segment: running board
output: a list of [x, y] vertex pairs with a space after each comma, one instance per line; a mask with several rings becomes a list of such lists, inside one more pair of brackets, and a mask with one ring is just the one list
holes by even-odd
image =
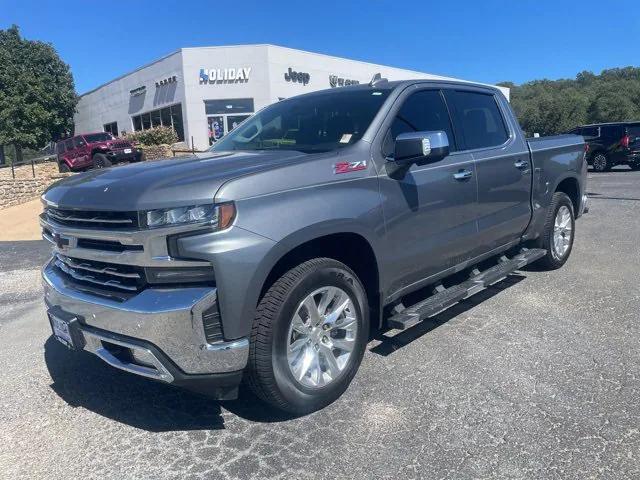
[[493, 284], [502, 280], [515, 271], [543, 257], [547, 252], [542, 249], [523, 249], [519, 254], [510, 259], [505, 256], [500, 257], [499, 263], [493, 267], [481, 272], [476, 269], [473, 270], [472, 275], [469, 279], [457, 285], [444, 289], [440, 287], [434, 295], [405, 309], [389, 318], [386, 323], [391, 329], [405, 330], [428, 318], [481, 291]]

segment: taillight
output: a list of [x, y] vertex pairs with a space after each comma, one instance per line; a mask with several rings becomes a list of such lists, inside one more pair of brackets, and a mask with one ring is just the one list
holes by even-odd
[[629, 135], [624, 135], [626, 136], [623, 136], [620, 142], [620, 143], [622, 147], [627, 148], [629, 147], [630, 139]]

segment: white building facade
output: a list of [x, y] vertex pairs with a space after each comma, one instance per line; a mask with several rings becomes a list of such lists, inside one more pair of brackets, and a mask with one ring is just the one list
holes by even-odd
[[[161, 125], [171, 126], [188, 146], [203, 150], [254, 112], [279, 100], [304, 93], [358, 83], [367, 83], [377, 73], [390, 80], [421, 79], [452, 79], [436, 75], [323, 55], [271, 45], [184, 48], [105, 84], [81, 96], [74, 119], [76, 134], [100, 131], [108, 131], [116, 135]], [[508, 98], [510, 90], [500, 87]]]

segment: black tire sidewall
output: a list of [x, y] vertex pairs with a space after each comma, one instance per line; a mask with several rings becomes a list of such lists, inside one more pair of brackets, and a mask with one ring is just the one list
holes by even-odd
[[[328, 264], [309, 273], [293, 286], [279, 310], [279, 314], [273, 325], [272, 363], [274, 379], [283, 398], [295, 411], [308, 411], [315, 410], [334, 401], [344, 392], [355, 375], [360, 363], [368, 341], [369, 319], [367, 302], [363, 287], [357, 277], [347, 267], [335, 262], [335, 266]], [[308, 294], [324, 286], [336, 286], [345, 291], [351, 298], [357, 311], [358, 323], [358, 333], [355, 346], [348, 364], [339, 377], [325, 387], [313, 388], [302, 385], [295, 380], [288, 365], [286, 352], [290, 323], [299, 304]]]

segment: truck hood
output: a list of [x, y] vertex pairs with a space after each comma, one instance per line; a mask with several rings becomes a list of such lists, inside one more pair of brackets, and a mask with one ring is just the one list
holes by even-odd
[[62, 208], [74, 208], [96, 210], [129, 211], [212, 203], [216, 193], [222, 184], [231, 179], [268, 169], [275, 168], [307, 156], [299, 152], [289, 151], [257, 151], [255, 152], [238, 152], [206, 153], [191, 157], [140, 163], [89, 172], [72, 176], [58, 182], [49, 187], [43, 196], [45, 200]]

